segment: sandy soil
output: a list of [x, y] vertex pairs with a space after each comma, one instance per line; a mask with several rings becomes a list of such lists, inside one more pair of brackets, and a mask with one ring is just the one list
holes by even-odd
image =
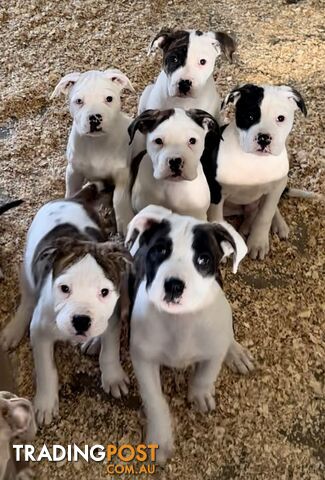
[[[160, 59], [148, 60], [146, 51], [149, 40], [162, 26], [222, 30], [235, 33], [239, 45], [236, 62], [230, 66], [224, 60], [216, 70], [216, 79], [222, 96], [240, 82], [290, 83], [305, 95], [309, 113], [306, 120], [297, 113], [295, 127], [289, 142], [291, 168], [289, 185], [321, 193], [324, 183], [324, 99], [325, 39], [323, 1], [308, 0], [289, 5], [283, 0], [207, 0], [203, 2], [126, 0], [106, 1], [17, 1], [3, 0], [0, 5], [1, 63], [0, 92], [1, 191], [13, 197], [25, 199], [25, 204], [1, 217], [1, 265], [5, 273], [0, 292], [0, 322], [3, 326], [13, 313], [19, 297], [17, 275], [27, 229], [35, 212], [45, 201], [62, 196], [64, 191], [65, 147], [71, 120], [63, 100], [50, 101], [49, 96], [60, 77], [67, 72], [95, 68], [117, 67], [128, 74], [139, 95], [145, 86], [159, 71]], [[157, 473], [155, 478], [182, 479], [265, 479], [269, 480], [296, 479], [316, 480], [324, 477], [324, 287], [322, 272], [324, 265], [324, 208], [320, 202], [290, 199], [282, 201], [281, 209], [291, 228], [290, 238], [286, 243], [272, 237], [272, 251], [264, 263], [244, 260], [238, 276], [226, 271], [225, 288], [234, 310], [237, 337], [251, 349], [260, 365], [255, 374], [244, 379], [224, 369], [217, 383], [217, 411], [208, 415], [199, 414], [186, 403], [186, 378], [182, 372], [164, 372], [164, 386], [175, 422], [176, 452], [171, 462]], [[40, 429], [35, 445], [59, 443], [137, 443], [141, 439], [143, 423], [140, 411], [141, 405], [133, 375], [130, 395], [126, 400], [116, 401], [102, 393], [97, 360], [83, 357], [70, 346], [60, 345], [56, 354], [62, 386], [60, 394], [61, 418], [49, 427]], [[79, 463], [75, 465], [65, 463], [57, 465], [44, 462], [35, 468], [38, 479], [91, 479], [107, 478], [104, 465]], [[26, 339], [12, 355], [21, 393], [29, 397], [34, 394], [30, 342]], [[128, 93], [124, 99], [124, 109], [134, 115], [137, 96]], [[131, 374], [128, 355], [123, 348], [123, 360]]]

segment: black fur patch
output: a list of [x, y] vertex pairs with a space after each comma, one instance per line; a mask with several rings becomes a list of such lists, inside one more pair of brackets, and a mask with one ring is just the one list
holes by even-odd
[[261, 110], [260, 106], [264, 97], [264, 89], [255, 85], [247, 84], [232, 92], [240, 92], [240, 97], [236, 104], [236, 124], [238, 128], [244, 130], [248, 130], [252, 126], [260, 122], [261, 114]]
[[166, 120], [175, 113], [174, 109], [161, 110], [155, 109], [148, 109], [143, 112], [137, 117], [133, 121], [128, 128], [128, 132], [130, 139], [129, 145], [131, 144], [134, 138], [136, 131], [139, 130], [142, 134], [146, 134], [153, 131], [160, 124]]
[[161, 45], [163, 52], [163, 67], [166, 74], [170, 75], [178, 69], [186, 64], [186, 61], [188, 52], [190, 33], [182, 30], [170, 32]]
[[146, 150], [143, 150], [133, 158], [132, 158], [130, 166], [130, 172], [129, 189], [129, 193], [132, 194], [133, 187], [137, 177], [140, 164], [145, 154], [147, 153]]

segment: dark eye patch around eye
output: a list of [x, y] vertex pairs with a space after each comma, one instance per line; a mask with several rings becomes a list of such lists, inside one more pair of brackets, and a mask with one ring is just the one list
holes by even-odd
[[248, 130], [252, 126], [260, 122], [261, 114], [261, 105], [264, 95], [264, 89], [260, 87], [253, 85], [242, 88], [240, 97], [236, 104], [236, 123], [237, 127], [243, 130]]

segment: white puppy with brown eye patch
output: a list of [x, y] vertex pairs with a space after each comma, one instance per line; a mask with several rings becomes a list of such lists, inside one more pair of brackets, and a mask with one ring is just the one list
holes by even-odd
[[228, 125], [222, 127], [222, 140], [217, 136], [204, 153], [203, 163], [210, 166], [205, 170], [211, 193], [211, 206], [207, 217], [212, 221], [220, 221], [225, 215], [244, 214], [244, 220], [239, 231], [246, 237], [250, 257], [263, 259], [269, 250], [269, 232], [271, 228], [281, 238], [288, 238], [289, 229], [278, 208], [278, 203], [287, 183], [289, 164], [286, 141], [293, 125], [295, 110], [300, 109], [306, 116], [307, 112], [304, 101], [300, 93], [291, 87], [285, 86], [262, 86], [247, 84], [233, 90], [226, 98], [224, 104], [235, 103], [235, 119]]
[[210, 194], [208, 184], [200, 160], [204, 149], [206, 133], [213, 129], [218, 135], [219, 127], [214, 118], [206, 112], [196, 109], [186, 111], [179, 108], [166, 110], [146, 110], [133, 121], [129, 128], [131, 143], [136, 132], [139, 131], [146, 136], [146, 149], [132, 159], [130, 176], [131, 182], [130, 188], [133, 209], [136, 213], [150, 204], [161, 205], [178, 213], [189, 215], [205, 220], [210, 203]]
[[233, 272], [237, 271], [238, 265], [248, 250], [241, 236], [226, 221], [219, 224], [203, 223], [191, 217], [177, 215], [164, 208], [150, 205], [136, 215], [129, 225], [126, 243], [138, 234], [131, 250], [134, 260], [134, 270], [129, 279], [131, 302], [131, 327], [130, 348], [132, 361], [147, 416], [147, 443], [159, 444], [157, 459], [162, 464], [172, 454], [173, 448], [172, 424], [168, 406], [162, 392], [160, 377], [160, 365], [179, 368], [193, 366], [188, 393], [188, 400], [195, 403], [203, 413], [215, 409], [215, 382], [224, 361], [234, 370], [245, 373], [253, 370], [252, 356], [234, 338], [231, 308], [223, 292], [219, 264], [224, 257], [233, 255]]
[[142, 113], [145, 109], [165, 109], [178, 107], [186, 109], [198, 108], [206, 111], [215, 116], [219, 115], [220, 105], [220, 98], [217, 92], [213, 77], [216, 60], [222, 53], [231, 61], [235, 48], [235, 42], [230, 36], [222, 32], [204, 32], [197, 30], [162, 30], [155, 37], [151, 43], [149, 53], [153, 52], [159, 48], [163, 54], [163, 68], [154, 84], [147, 86], [140, 99], [138, 112]]
[[135, 92], [129, 80], [121, 71], [114, 69], [102, 71], [73, 72], [62, 78], [51, 96], [55, 97], [62, 93], [68, 95], [70, 111], [73, 118], [73, 123], [67, 147], [67, 155], [68, 165], [66, 171], [66, 197], [71, 197], [78, 191], [86, 181], [107, 180], [115, 186], [113, 198], [113, 203], [118, 231], [124, 234], [129, 220], [133, 217], [127, 190], [129, 171], [129, 164], [132, 154], [128, 141], [127, 129], [132, 120], [121, 111], [121, 101], [120, 96], [123, 89]]
[[124, 248], [109, 242], [105, 242], [98, 218], [91, 204], [100, 198], [95, 185], [90, 185], [70, 200], [57, 200], [44, 205], [37, 213], [28, 232], [21, 279], [21, 303], [13, 320], [6, 326], [1, 336], [1, 343], [7, 349], [15, 347], [19, 342], [29, 324], [36, 375], [36, 394], [34, 404], [38, 423], [50, 423], [53, 416], [58, 416], [58, 376], [54, 360], [54, 344], [58, 341], [68, 341], [74, 344], [81, 344], [94, 337], [102, 335], [100, 362], [103, 389], [117, 397], [127, 392], [128, 379], [120, 364], [119, 355], [119, 343], [120, 325], [116, 309], [122, 275], [130, 258], [129, 254]]

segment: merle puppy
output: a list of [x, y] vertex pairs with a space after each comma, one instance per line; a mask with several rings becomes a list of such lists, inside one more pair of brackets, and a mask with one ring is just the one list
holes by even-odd
[[126, 242], [138, 235], [131, 249], [135, 263], [135, 273], [129, 284], [133, 305], [131, 316], [131, 329], [130, 346], [132, 360], [147, 418], [147, 443], [159, 444], [157, 459], [162, 464], [173, 452], [173, 436], [169, 408], [162, 392], [160, 373], [160, 365], [179, 368], [193, 366], [187, 398], [205, 412], [215, 409], [215, 382], [224, 361], [233, 369], [245, 374], [254, 369], [251, 356], [234, 339], [231, 308], [223, 292], [219, 264], [224, 257], [233, 255], [233, 269], [235, 273], [247, 249], [242, 237], [227, 223], [215, 224], [204, 223], [191, 217], [177, 215], [164, 208], [152, 205], [137, 214], [129, 225]]
[[307, 114], [305, 103], [300, 93], [289, 86], [262, 86], [247, 84], [233, 90], [225, 99], [224, 106], [230, 103], [235, 105], [235, 119], [228, 125], [222, 127], [222, 140], [217, 136], [210, 133], [206, 143], [206, 148], [202, 161], [211, 191], [211, 206], [208, 213], [209, 221], [221, 221], [224, 216], [243, 213], [245, 217], [240, 230], [247, 238], [248, 251], [251, 257], [263, 259], [269, 250], [269, 234], [270, 228], [282, 238], [287, 238], [289, 230], [278, 208], [278, 202], [286, 186], [289, 167], [286, 140], [293, 126], [294, 112], [298, 109]]
[[213, 75], [216, 59], [223, 53], [231, 62], [235, 47], [235, 42], [230, 36], [223, 32], [204, 32], [197, 30], [180, 30], [172, 31], [167, 29], [159, 32], [152, 41], [149, 49], [149, 53], [159, 48], [163, 54], [163, 68], [155, 82], [145, 88], [139, 103], [139, 114], [148, 109], [162, 109], [180, 107], [185, 109], [198, 108], [206, 111], [215, 116], [219, 114], [220, 106], [220, 99], [215, 86]]

